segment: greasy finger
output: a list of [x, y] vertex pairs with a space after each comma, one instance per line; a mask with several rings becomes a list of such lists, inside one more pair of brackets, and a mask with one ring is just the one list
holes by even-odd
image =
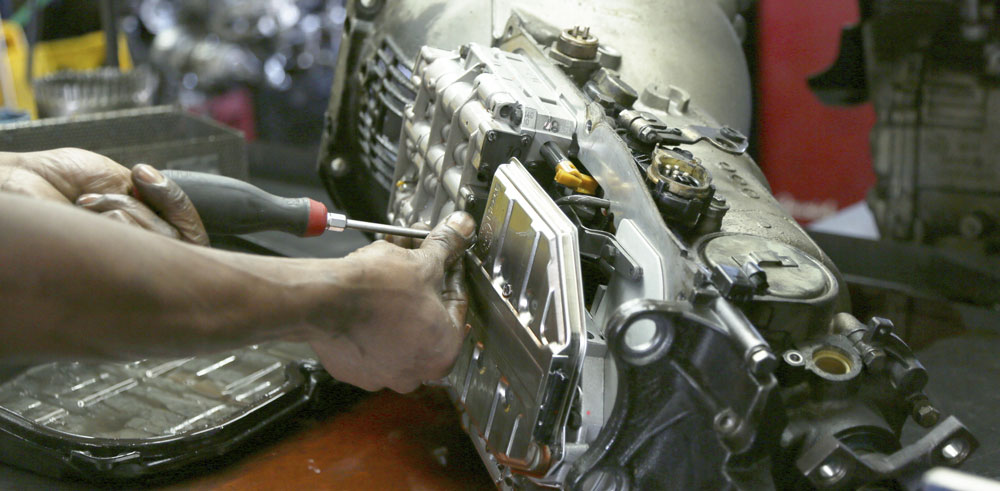
[[100, 215], [125, 224], [141, 227], [141, 226], [133, 217], [123, 210], [118, 209], [101, 213]]
[[[420, 247], [423, 241], [423, 239], [393, 235], [386, 235], [385, 240], [398, 246], [409, 249]], [[422, 222], [412, 225], [412, 228], [422, 230], [430, 230], [431, 228]]]
[[94, 212], [102, 213], [119, 210], [128, 214], [138, 226], [161, 235], [173, 238], [179, 238], [178, 231], [139, 201], [133, 197], [119, 194], [86, 194], [77, 199], [77, 205]]
[[445, 287], [442, 293], [442, 300], [450, 318], [463, 337], [466, 333], [466, 317], [468, 306], [468, 297], [464, 272], [461, 261], [459, 261], [449, 270], [445, 278]]
[[420, 250], [447, 269], [451, 266], [472, 243], [475, 233], [476, 224], [472, 216], [465, 212], [454, 212], [434, 228], [420, 246]]
[[409, 249], [414, 247], [414, 239], [410, 237], [407, 237], [395, 235], [385, 235], [384, 240], [390, 243], [400, 247]]
[[164, 176], [151, 166], [144, 164], [138, 164], [132, 168], [132, 180], [138, 197], [178, 231], [182, 240], [196, 244], [209, 245], [208, 235], [192, 202], [178, 185]]

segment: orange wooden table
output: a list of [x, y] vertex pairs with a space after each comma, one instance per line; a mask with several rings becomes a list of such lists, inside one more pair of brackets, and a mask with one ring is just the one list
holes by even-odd
[[197, 476], [171, 484], [168, 488], [205, 490], [212, 489], [266, 490], [279, 489], [367, 489], [454, 490], [495, 489], [468, 437], [462, 432], [455, 410], [442, 390], [425, 388], [413, 394], [402, 395], [387, 391], [365, 395], [345, 408], [326, 412], [318, 417], [300, 418], [292, 423], [293, 427], [279, 439], [265, 443], [219, 468], [206, 469]]

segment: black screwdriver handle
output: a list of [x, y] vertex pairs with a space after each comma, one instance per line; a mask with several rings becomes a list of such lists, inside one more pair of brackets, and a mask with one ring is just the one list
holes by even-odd
[[192, 201], [206, 229], [210, 234], [229, 235], [274, 230], [305, 237], [320, 235], [326, 230], [327, 210], [324, 204], [308, 198], [287, 198], [276, 196], [246, 182], [214, 174], [174, 170], [162, 170], [162, 174], [177, 183]]

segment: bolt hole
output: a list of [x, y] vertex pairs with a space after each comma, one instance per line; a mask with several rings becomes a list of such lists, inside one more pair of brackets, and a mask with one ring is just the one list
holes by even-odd
[[831, 484], [837, 482], [845, 475], [846, 471], [845, 467], [838, 462], [831, 462], [822, 463], [818, 470], [818, 473], [820, 480], [827, 484]]
[[657, 334], [657, 325], [654, 320], [642, 318], [644, 319], [638, 319], [631, 323], [628, 327], [624, 337], [625, 344], [630, 350], [641, 353], [650, 350], [656, 342]]
[[850, 372], [853, 367], [850, 358], [839, 350], [831, 347], [827, 347], [815, 351], [813, 354], [813, 361], [816, 367], [821, 371], [827, 374], [834, 375], [844, 375]]
[[940, 450], [942, 456], [949, 464], [956, 464], [961, 462], [969, 455], [969, 444], [964, 439], [958, 438], [953, 438], [946, 443]]
[[801, 364], [803, 360], [802, 355], [797, 352], [791, 352], [786, 355], [787, 361], [793, 364]]
[[715, 424], [718, 431], [729, 433], [736, 429], [738, 422], [737, 417], [731, 412], [733, 411], [727, 409], [716, 415]]

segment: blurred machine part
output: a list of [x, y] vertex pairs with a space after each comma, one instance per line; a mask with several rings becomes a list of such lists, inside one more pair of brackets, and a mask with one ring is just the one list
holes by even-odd
[[234, 92], [251, 95], [250, 103], [241, 109], [241, 120], [253, 119], [253, 130], [247, 129], [246, 135], [268, 141], [313, 149], [321, 135], [323, 111], [333, 77], [333, 70], [346, 11], [340, 1], [300, 0], [228, 0], [209, 2], [194, 0], [133, 0], [131, 4], [133, 15], [126, 17], [124, 23], [141, 46], [148, 47], [147, 57], [163, 76], [162, 98], [200, 112], [211, 112], [216, 117], [227, 118], [212, 112], [217, 97], [228, 97]]
[[345, 17], [345, 9], [336, 2], [325, 2], [313, 0], [227, 0], [212, 2], [193, 0], [140, 0], [135, 9], [147, 30], [154, 34], [150, 55], [155, 66], [180, 80], [183, 88], [208, 90], [235, 83], [264, 84], [282, 90], [290, 88], [292, 74], [307, 70], [315, 65], [332, 66], [336, 58], [336, 44], [331, 41], [337, 38]]
[[[114, 110], [150, 106], [159, 83], [156, 74], [148, 68], [142, 67], [126, 71], [121, 69], [119, 47], [118, 18], [114, 0], [100, 0], [100, 14], [104, 44], [103, 68], [87, 70], [65, 70], [34, 80], [32, 84], [33, 92], [39, 117], [66, 116], [85, 113], [100, 113]], [[29, 51], [29, 65], [33, 63], [33, 57]]]
[[151, 106], [158, 84], [157, 75], [147, 67], [138, 67], [130, 71], [123, 72], [116, 68], [105, 68], [84, 71], [61, 71], [33, 81], [33, 90], [38, 116], [42, 118], [104, 112], [115, 110]]
[[[574, 489], [843, 489], [869, 486], [912, 487], [929, 466], [962, 464], [979, 445], [957, 417], [944, 414], [923, 392], [928, 374], [890, 321], [876, 317], [863, 322], [851, 315], [847, 289], [836, 267], [774, 199], [756, 163], [747, 155], [750, 87], [739, 35], [742, 2], [693, 1], [593, 3], [495, 2], [488, 11], [476, 2], [351, 2], [318, 165], [333, 198], [355, 216], [386, 219], [394, 225], [432, 225], [455, 209], [468, 211], [479, 220], [478, 242], [465, 258], [471, 297], [468, 338], [448, 380], [449, 392], [491, 477], [500, 488], [556, 487]], [[900, 436], [907, 420], [920, 427], [917, 438], [903, 443]]]
[[867, 199], [884, 238], [935, 245], [981, 255], [996, 255], [1000, 250], [1000, 75], [1000, 30], [997, 23], [997, 2], [990, 0], [933, 0], [918, 2], [899, 0], [860, 0], [861, 23], [843, 29], [839, 56], [830, 69], [809, 81], [815, 93], [827, 104], [852, 104], [871, 99], [876, 109], [877, 121], [871, 135], [872, 152], [878, 183]]

